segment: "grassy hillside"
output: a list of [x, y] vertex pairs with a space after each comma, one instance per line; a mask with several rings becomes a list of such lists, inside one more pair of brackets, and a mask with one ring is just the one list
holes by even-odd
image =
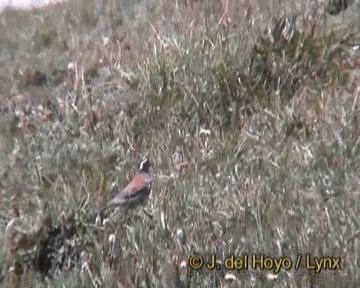
[[[97, 7], [99, 2], [77, 0], [29, 12], [7, 10], [2, 12], [0, 20], [0, 227], [0, 285], [6, 287], [354, 287], [359, 283], [360, 145], [359, 81], [360, 77], [360, 26], [356, 4], [339, 14], [327, 4], [312, 5], [308, 2], [283, 8], [245, 1], [230, 1], [230, 23], [226, 27], [219, 22], [222, 13], [220, 1], [137, 1], [130, 6], [127, 1], [118, 1], [114, 7]], [[124, 215], [122, 209], [108, 209], [104, 223], [96, 223], [94, 219], [97, 213], [113, 195], [114, 187], [123, 187], [136, 171], [137, 160], [148, 153], [152, 163], [153, 193], [145, 205]], [[220, 262], [232, 255], [249, 258], [249, 269], [190, 269], [200, 260], [193, 255], [201, 255], [206, 263], [215, 255]], [[285, 266], [278, 269], [268, 258], [265, 269], [252, 268], [253, 255], [282, 259]], [[315, 257], [326, 259], [327, 269], [316, 272]]]

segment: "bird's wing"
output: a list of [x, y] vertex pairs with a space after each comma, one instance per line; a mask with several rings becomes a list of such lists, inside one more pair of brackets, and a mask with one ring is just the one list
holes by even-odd
[[133, 198], [135, 198], [140, 194], [144, 192], [144, 189], [149, 189], [151, 184], [151, 180], [149, 175], [141, 173], [138, 173], [132, 180], [125, 188], [116, 195], [114, 199], [110, 201], [110, 204], [122, 204]]
[[125, 187], [121, 193], [124, 197], [130, 197], [138, 192], [142, 191], [144, 189], [148, 188], [151, 183], [149, 175], [140, 173], [136, 175], [129, 184]]

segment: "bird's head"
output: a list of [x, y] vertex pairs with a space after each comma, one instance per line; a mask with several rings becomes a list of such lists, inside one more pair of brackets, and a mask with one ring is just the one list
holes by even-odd
[[145, 157], [142, 157], [139, 163], [138, 168], [139, 172], [144, 172], [148, 173], [151, 165], [148, 157], [147, 156], [143, 156]]

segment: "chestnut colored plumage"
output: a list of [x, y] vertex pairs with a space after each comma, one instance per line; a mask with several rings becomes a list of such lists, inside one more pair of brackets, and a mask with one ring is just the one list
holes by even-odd
[[150, 194], [151, 190], [151, 178], [149, 172], [150, 166], [150, 162], [147, 157], [143, 157], [139, 164], [138, 168], [138, 172], [133, 178], [130, 183], [113, 198], [108, 204], [109, 206], [116, 205], [128, 207], [132, 207], [142, 203], [147, 199]]

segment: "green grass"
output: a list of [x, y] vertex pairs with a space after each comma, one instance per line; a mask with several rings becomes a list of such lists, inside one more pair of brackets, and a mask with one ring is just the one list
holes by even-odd
[[[115, 9], [103, 24], [93, 12], [94, 7], [79, 0], [62, 6], [30, 12], [5, 11], [0, 29], [2, 43], [0, 79], [1, 110], [0, 139], [0, 229], [0, 284], [7, 287], [354, 287], [359, 281], [359, 211], [360, 163], [359, 90], [359, 66], [354, 65], [359, 58], [359, 52], [351, 47], [360, 40], [359, 32], [348, 23], [346, 27], [325, 25], [323, 11], [314, 19], [309, 11], [297, 19], [297, 26], [288, 26], [283, 15], [268, 17], [261, 9], [249, 9], [247, 17], [241, 17], [248, 6], [232, 7], [232, 23], [228, 28], [218, 24], [221, 8], [219, 1], [194, 2], [192, 8], [159, 1], [140, 12], [136, 5], [128, 10]], [[118, 209], [108, 211], [108, 222], [96, 227], [93, 216], [111, 196], [111, 186], [122, 187], [134, 173], [139, 156], [148, 153], [152, 161], [153, 193], [146, 205], [125, 215]], [[232, 255], [239, 256], [261, 254], [273, 257], [288, 257], [294, 265], [299, 254], [303, 256], [300, 269], [281, 270], [274, 276], [272, 270], [250, 269], [244, 271], [189, 269], [180, 264], [197, 253], [207, 261], [213, 254], [220, 260]], [[316, 273], [304, 267], [306, 254], [312, 257], [340, 257], [341, 270], [329, 269]], [[228, 280], [230, 274], [235, 274], [236, 280]], [[68, 69], [70, 61], [74, 68]]]

